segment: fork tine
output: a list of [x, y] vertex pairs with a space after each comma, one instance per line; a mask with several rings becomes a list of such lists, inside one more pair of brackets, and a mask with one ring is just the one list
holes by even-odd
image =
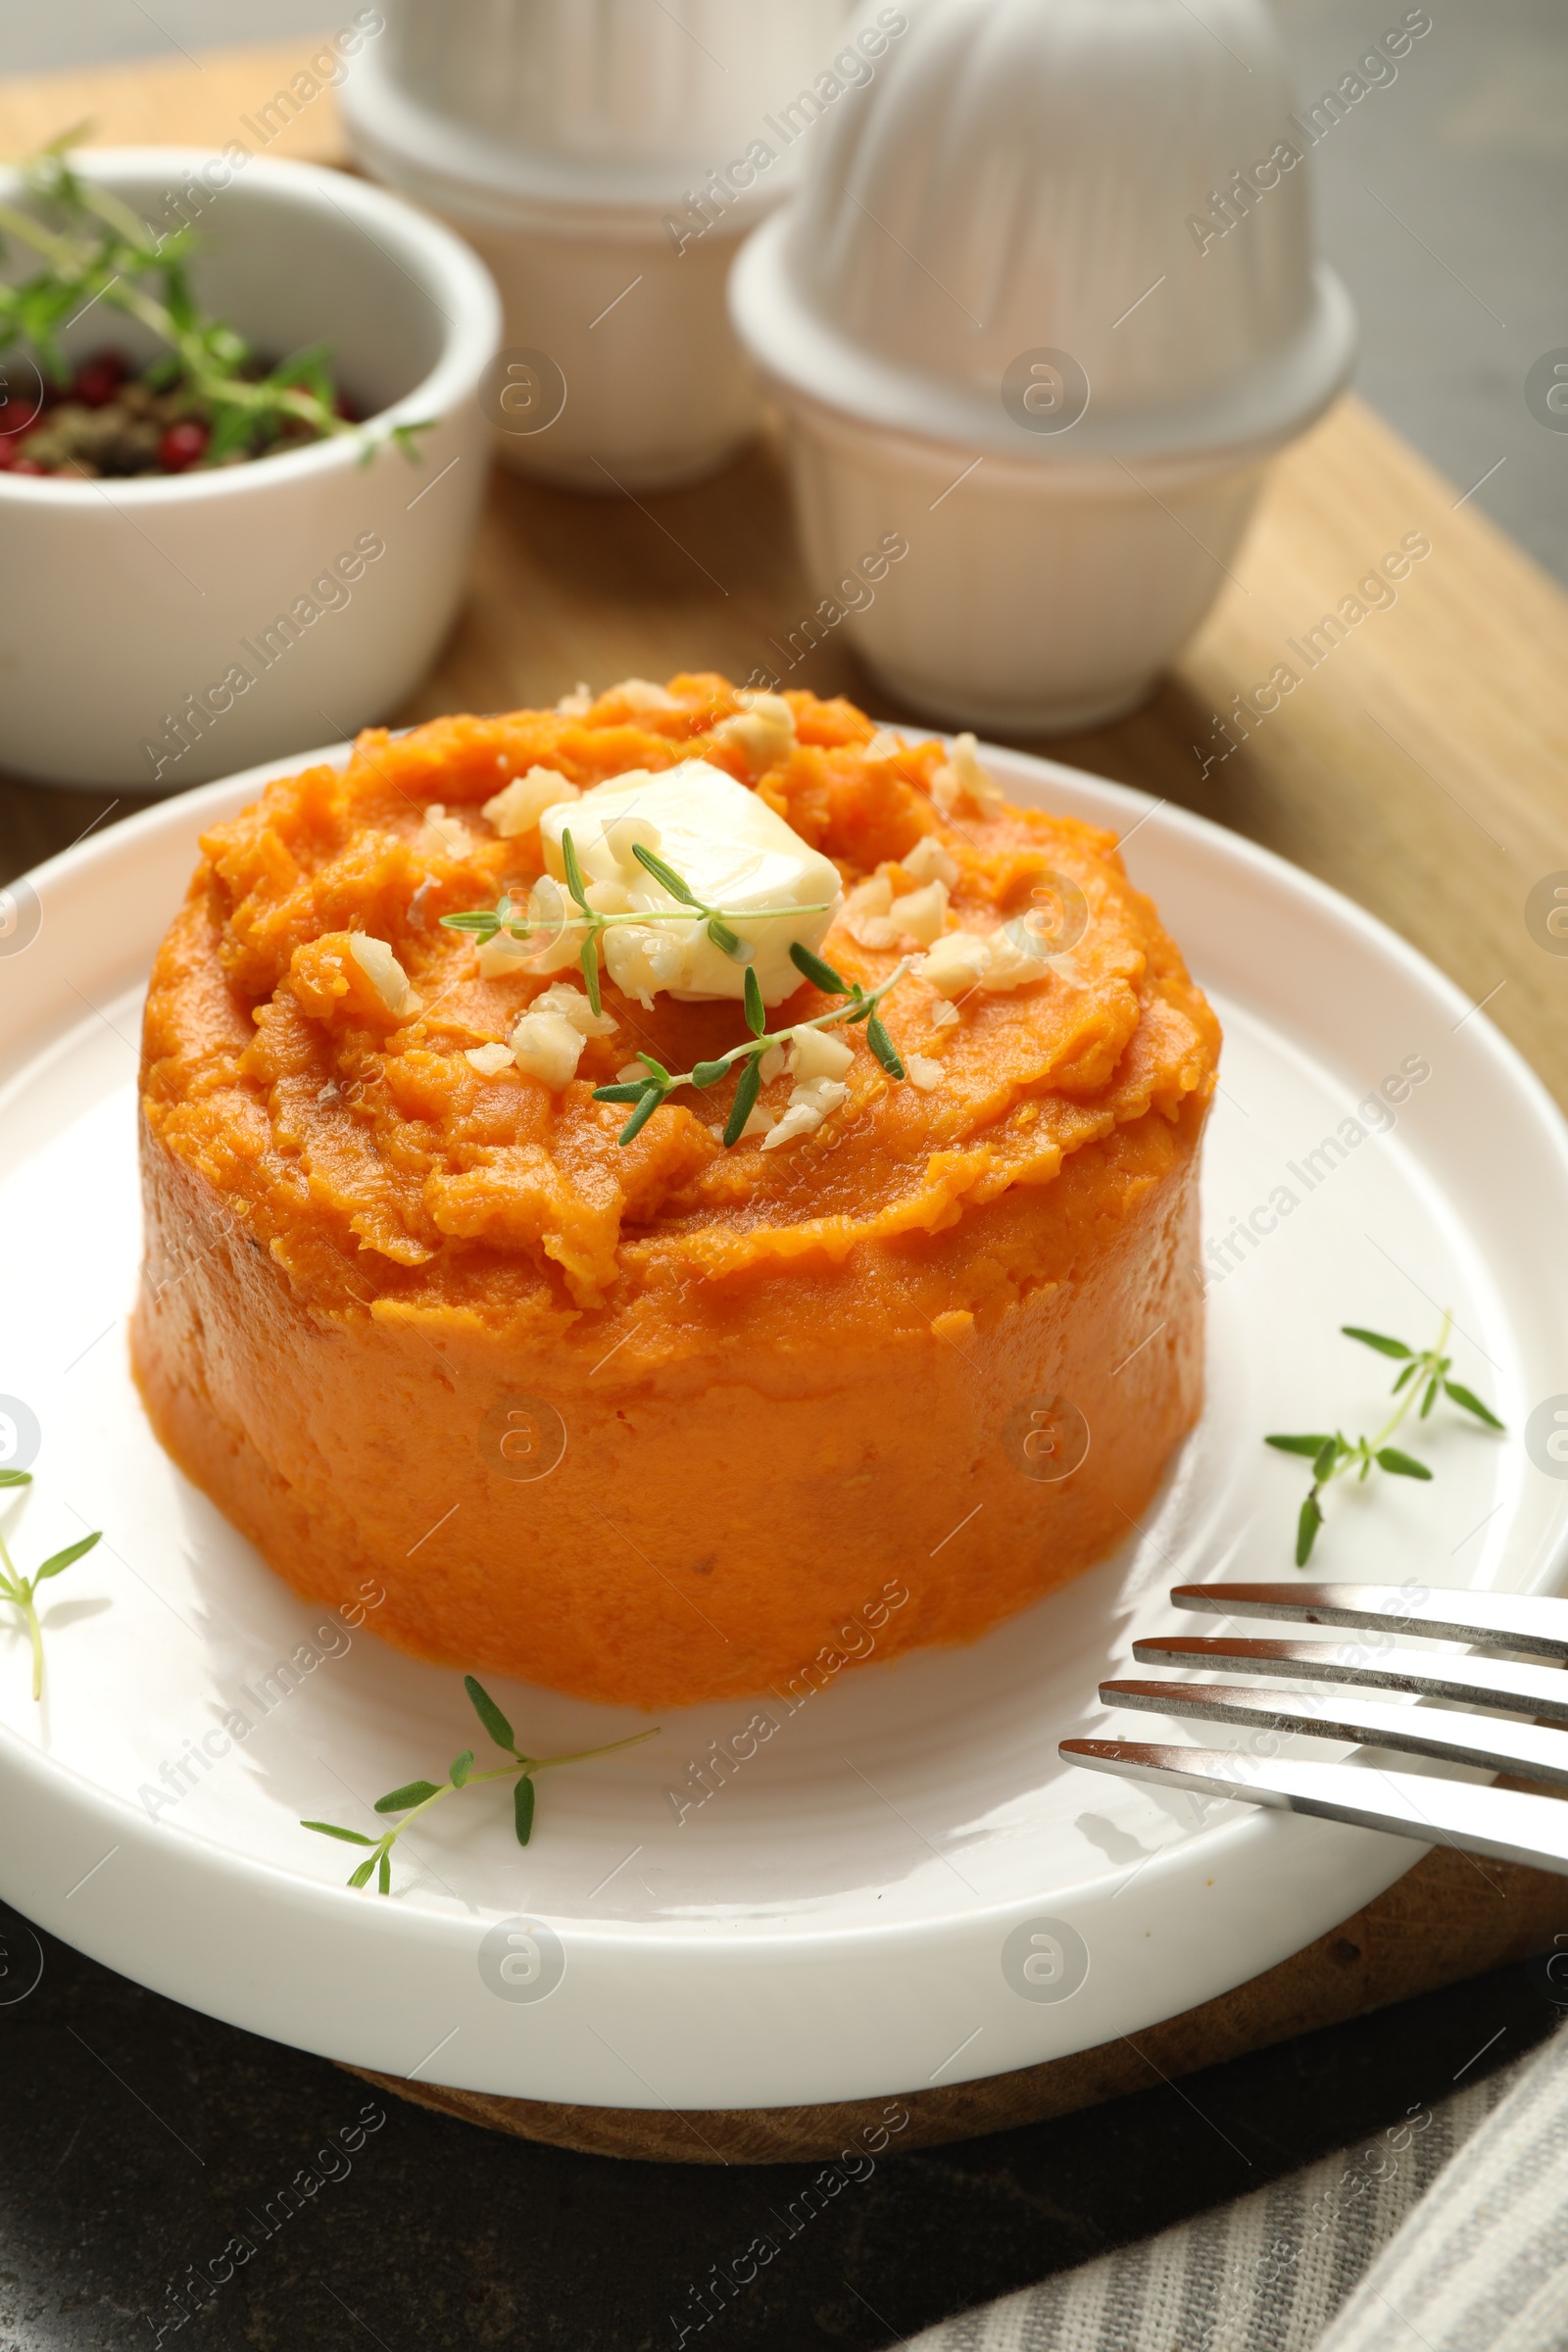
[[1099, 1695], [1107, 1706], [1149, 1710], [1172, 1717], [1253, 1726], [1391, 1749], [1568, 1788], [1568, 1739], [1561, 1730], [1510, 1723], [1441, 1709], [1358, 1699], [1336, 1704], [1325, 1696], [1259, 1691], [1244, 1685], [1116, 1681], [1102, 1684]]
[[1568, 1724], [1568, 1675], [1559, 1668], [1396, 1646], [1393, 1641], [1323, 1642], [1178, 1636], [1135, 1641], [1132, 1654], [1140, 1664], [1180, 1665], [1403, 1691], [1465, 1705], [1536, 1715]]
[[1436, 1639], [1504, 1646], [1533, 1655], [1568, 1660], [1568, 1599], [1438, 1589], [1342, 1584], [1227, 1584], [1174, 1587], [1170, 1598], [1179, 1607], [1211, 1614], [1256, 1616], [1421, 1634]]
[[1450, 1843], [1469, 1851], [1568, 1875], [1568, 1807], [1560, 1799], [1355, 1764], [1331, 1764], [1275, 1759], [1252, 1770], [1253, 1761], [1233, 1751], [1069, 1739], [1058, 1749], [1066, 1761], [1120, 1775], [1177, 1786], [1217, 1800], [1238, 1799], [1409, 1837], [1428, 1844]]

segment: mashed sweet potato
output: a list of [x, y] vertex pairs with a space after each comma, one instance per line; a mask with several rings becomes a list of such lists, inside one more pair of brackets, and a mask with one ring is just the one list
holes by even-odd
[[[378, 1578], [377, 1631], [419, 1656], [649, 1709], [749, 1692], [799, 1675], [890, 1581], [906, 1591], [874, 1653], [970, 1639], [1103, 1555], [1142, 1512], [1200, 1401], [1201, 1288], [1194, 1276], [1197, 1156], [1219, 1050], [1216, 1021], [1104, 832], [955, 790], [943, 746], [900, 746], [850, 705], [792, 694], [793, 742], [723, 728], [739, 706], [722, 678], [685, 674], [662, 695], [615, 689], [588, 707], [366, 733], [345, 769], [310, 768], [214, 831], [154, 969], [143, 1042], [143, 1152], [148, 1250], [132, 1353], [151, 1420], [172, 1454], [300, 1592], [331, 1605]], [[931, 835], [956, 869], [946, 922], [987, 934], [1076, 884], [1088, 922], [1075, 947], [1021, 984], [950, 1002], [914, 971], [884, 1002], [887, 1030], [926, 1087], [891, 1080], [854, 1028], [848, 1101], [817, 1130], [775, 1150], [718, 1141], [734, 1086], [681, 1092], [622, 1148], [623, 1108], [591, 1099], [642, 1048], [678, 1072], [745, 1036], [738, 1004], [603, 996], [616, 1032], [587, 1038], [575, 1075], [558, 1091], [512, 1064], [486, 1076], [466, 1052], [504, 1038], [548, 981], [523, 971], [486, 980], [473, 941], [440, 922], [540, 873], [538, 826], [503, 839], [480, 811], [507, 781], [545, 764], [581, 787], [699, 756], [752, 786], [854, 885], [929, 870]], [[821, 951], [846, 977], [873, 987], [900, 950], [864, 945], [840, 918]], [[350, 942], [387, 942], [415, 994], [396, 1014]], [[834, 1002], [804, 982], [772, 1025], [807, 1019]]]

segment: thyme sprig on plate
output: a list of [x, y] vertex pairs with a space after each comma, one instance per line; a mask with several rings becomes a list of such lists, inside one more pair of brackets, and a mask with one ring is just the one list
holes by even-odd
[[388, 438], [417, 462], [417, 434], [431, 429], [429, 422], [407, 422], [373, 434], [340, 415], [325, 344], [299, 351], [258, 378], [254, 349], [234, 328], [203, 310], [191, 290], [187, 265], [197, 240], [190, 227], [160, 235], [115, 193], [73, 170], [67, 152], [87, 127], [80, 124], [20, 164], [24, 185], [56, 225], [0, 201], [0, 241], [11, 239], [37, 254], [45, 267], [18, 285], [0, 285], [0, 351], [19, 341], [29, 345], [56, 385], [70, 384], [73, 371], [60, 339], [63, 328], [91, 305], [100, 304], [136, 319], [167, 348], [143, 377], [153, 388], [185, 392], [211, 418], [211, 439], [199, 463], [209, 467], [236, 455], [261, 455], [294, 427], [319, 438], [361, 433], [367, 459]]
[[391, 1851], [401, 1835], [437, 1802], [465, 1788], [507, 1779], [514, 1780], [514, 1823], [517, 1843], [528, 1845], [536, 1813], [534, 1776], [541, 1771], [614, 1752], [656, 1736], [658, 1727], [605, 1745], [559, 1756], [533, 1757], [519, 1749], [510, 1721], [473, 1676], [465, 1676], [465, 1689], [483, 1728], [495, 1744], [507, 1753], [509, 1762], [490, 1769], [474, 1771], [474, 1750], [466, 1750], [454, 1759], [444, 1784], [417, 1779], [376, 1799], [374, 1809], [379, 1814], [401, 1814], [405, 1817], [376, 1839], [351, 1829], [321, 1821], [304, 1820], [300, 1826], [335, 1839], [369, 1849], [346, 1882], [349, 1886], [362, 1889], [375, 1874], [378, 1891], [384, 1895], [391, 1891]]
[[[36, 1600], [37, 1587], [66, 1570], [92, 1549], [101, 1540], [100, 1530], [80, 1539], [52, 1555], [29, 1577], [24, 1577], [14, 1564], [4, 1538], [0, 1533], [0, 1597], [21, 1609], [28, 1635], [32, 1658], [31, 1695], [36, 1702], [42, 1698], [44, 1673], [42, 1631]], [[0, 1490], [23, 1488], [32, 1483], [31, 1473], [8, 1467], [0, 1470]]]
[[442, 916], [443, 926], [475, 936], [482, 945], [504, 931], [520, 942], [542, 930], [559, 937], [565, 928], [585, 928], [580, 962], [593, 1013], [601, 1013], [599, 967], [600, 941], [604, 932], [614, 926], [702, 919], [711, 942], [734, 961], [749, 966], [757, 949], [734, 931], [733, 924], [827, 911], [829, 902], [736, 910], [704, 902], [673, 867], [640, 842], [632, 845], [637, 861], [680, 904], [672, 909], [602, 911], [591, 906], [569, 828], [563, 828], [562, 853], [567, 890], [578, 910], [574, 913], [517, 915], [507, 896], [493, 908]]
[[738, 1143], [760, 1094], [762, 1058], [772, 1049], [790, 1043], [794, 1027], [819, 1028], [865, 1023], [868, 1048], [891, 1077], [901, 1081], [906, 1072], [876, 1007], [910, 968], [916, 958], [907, 956], [871, 991], [844, 979], [831, 965], [797, 942], [790, 949], [791, 958], [803, 975], [822, 991], [843, 994], [849, 1001], [810, 1020], [776, 1032], [766, 1031], [766, 1016], [755, 971], [747, 968], [743, 1009], [753, 1037], [718, 1056], [697, 1063], [691, 1071], [674, 1075], [645, 1051], [637, 1055], [649, 1074], [646, 1080], [623, 1082], [595, 1089], [594, 1101], [636, 1104], [617, 1141], [625, 1147], [674, 1091], [688, 1085], [703, 1089], [718, 1084], [739, 1061], [743, 1066], [721, 1141], [727, 1149]]
[[1295, 1558], [1298, 1568], [1306, 1565], [1324, 1519], [1320, 1498], [1323, 1489], [1334, 1480], [1351, 1472], [1364, 1484], [1374, 1466], [1389, 1474], [1430, 1482], [1434, 1474], [1426, 1464], [1388, 1443], [1420, 1398], [1419, 1420], [1428, 1419], [1441, 1394], [1494, 1431], [1505, 1426], [1469, 1388], [1449, 1377], [1452, 1358], [1444, 1352], [1451, 1326], [1451, 1315], [1446, 1312], [1435, 1347], [1419, 1351], [1400, 1340], [1357, 1326], [1342, 1326], [1343, 1335], [1402, 1364], [1391, 1394], [1402, 1399], [1376, 1436], [1348, 1441], [1342, 1432], [1268, 1435], [1264, 1442], [1277, 1449], [1312, 1458], [1314, 1480], [1299, 1511]]

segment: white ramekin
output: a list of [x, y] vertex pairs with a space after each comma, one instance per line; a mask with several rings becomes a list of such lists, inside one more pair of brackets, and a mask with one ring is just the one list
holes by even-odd
[[[159, 148], [86, 151], [77, 166], [163, 230], [193, 218], [202, 234], [192, 272], [198, 298], [274, 359], [318, 341], [331, 345], [340, 385], [379, 434], [397, 422], [424, 424], [415, 465], [390, 445], [367, 461], [360, 436], [336, 438], [256, 463], [173, 476], [90, 481], [0, 475], [0, 763], [16, 772], [70, 785], [172, 792], [355, 729], [387, 713], [416, 681], [448, 631], [460, 597], [490, 449], [475, 391], [499, 342], [500, 304], [481, 263], [451, 233], [395, 197], [329, 170], [253, 158]], [[129, 320], [101, 304], [67, 332], [73, 357], [110, 342], [144, 360], [157, 346]], [[35, 379], [13, 353], [5, 364], [9, 414], [24, 410]]]
[[822, 116], [874, 69], [846, 24], [846, 0], [685, 0], [679, 11], [640, 0], [387, 0], [387, 31], [357, 58], [340, 99], [357, 161], [456, 227], [485, 259], [504, 296], [508, 363], [488, 404], [502, 463], [520, 472], [600, 494], [668, 489], [715, 470], [759, 425], [760, 390], [729, 323], [724, 285], [740, 238], [785, 197], [807, 149], [806, 116]]
[[498, 459], [511, 469], [569, 488], [602, 494], [658, 492], [703, 478], [726, 463], [758, 427], [761, 404], [757, 380], [728, 323], [725, 284], [744, 230], [712, 230], [679, 251], [664, 230], [662, 214], [595, 207], [560, 211], [546, 221], [530, 208], [506, 227], [449, 202], [442, 210], [489, 268], [503, 298], [511, 380], [497, 384], [487, 404]]
[[[1268, 461], [1319, 416], [1349, 375], [1355, 321], [1342, 284], [1312, 257], [1306, 133], [1290, 127], [1287, 63], [1262, 0], [1208, 0], [1201, 21], [1185, 0], [925, 0], [856, 108], [841, 111], [812, 147], [797, 197], [747, 240], [730, 280], [736, 330], [788, 416], [803, 535], [812, 584], [882, 680], [930, 717], [1016, 733], [1078, 727], [1112, 717], [1145, 696], [1223, 588]], [[908, 546], [870, 598], [853, 587], [855, 560], [893, 534]]]
[[[843, 623], [858, 653], [892, 693], [921, 714], [1012, 736], [1060, 732], [1109, 722], [1145, 700], [1158, 671], [1198, 628], [1219, 591], [1248, 525], [1267, 466], [1255, 449], [1178, 460], [1051, 466], [892, 430], [823, 407], [777, 380], [771, 387], [786, 412], [796, 509], [808, 577], [822, 596], [814, 616], [823, 629]], [[873, 585], [860, 578], [865, 552], [905, 546]]]

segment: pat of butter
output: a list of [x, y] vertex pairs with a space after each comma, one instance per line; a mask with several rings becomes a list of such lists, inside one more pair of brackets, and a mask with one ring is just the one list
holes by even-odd
[[[558, 880], [565, 879], [561, 836], [568, 829], [586, 885], [614, 885], [628, 895], [631, 910], [667, 912], [680, 905], [632, 855], [638, 838], [669, 865], [704, 904], [725, 908], [731, 930], [755, 949], [753, 962], [764, 1004], [780, 1004], [804, 984], [788, 951], [797, 942], [812, 950], [821, 942], [841, 897], [840, 875], [830, 859], [813, 850], [758, 795], [706, 761], [688, 760], [661, 773], [639, 771], [614, 778], [570, 803], [546, 808], [539, 821], [545, 867]], [[660, 989], [678, 999], [743, 998], [745, 967], [709, 939], [704, 917], [613, 926], [604, 934], [606, 964], [614, 982], [647, 1004]], [[785, 914], [748, 921], [750, 908], [788, 908]]]

